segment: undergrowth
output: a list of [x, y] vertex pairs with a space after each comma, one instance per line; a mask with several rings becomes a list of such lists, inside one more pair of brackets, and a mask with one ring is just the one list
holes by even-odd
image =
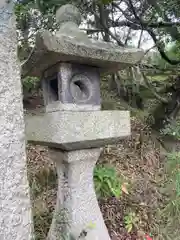
[[161, 134], [166, 135], [172, 136], [176, 138], [176, 139], [180, 139], [180, 121], [176, 121], [174, 122], [168, 123], [165, 127], [161, 132]]
[[165, 166], [165, 173], [163, 183], [163, 188], [165, 189], [164, 194], [164, 202], [162, 207], [158, 210], [158, 214], [160, 221], [160, 228], [159, 239], [166, 240], [176, 240], [180, 239], [179, 235], [180, 215], [180, 152], [175, 152], [171, 153], [168, 153], [167, 156]]
[[110, 197], [113, 196], [119, 198], [121, 195], [122, 191], [121, 187], [122, 185], [122, 181], [117, 175], [115, 168], [111, 167], [103, 166], [96, 166], [94, 172], [94, 179], [96, 194], [98, 198], [106, 197]]
[[139, 221], [139, 219], [135, 212], [130, 211], [124, 218], [124, 221], [125, 227], [128, 233], [129, 233], [134, 229], [132, 228], [137, 228], [137, 225]]

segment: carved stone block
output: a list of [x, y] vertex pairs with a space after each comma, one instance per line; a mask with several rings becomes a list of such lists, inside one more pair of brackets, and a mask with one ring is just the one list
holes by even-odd
[[100, 75], [98, 69], [94, 67], [86, 66], [80, 64], [66, 63], [61, 63], [49, 69], [44, 73], [43, 84], [43, 91], [46, 108], [48, 112], [52, 110], [60, 110], [67, 109], [65, 110], [75, 109], [79, 110], [78, 106], [84, 106], [83, 110], [89, 110], [88, 105], [97, 107], [97, 109], [100, 109], [101, 102], [100, 97]]

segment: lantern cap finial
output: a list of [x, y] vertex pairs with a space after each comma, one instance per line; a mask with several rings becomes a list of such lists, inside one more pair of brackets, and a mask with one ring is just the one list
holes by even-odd
[[71, 4], [67, 4], [62, 6], [57, 10], [56, 15], [56, 21], [59, 25], [60, 24], [68, 22], [72, 22], [78, 25], [78, 27], [81, 23], [81, 15], [78, 9], [78, 8]]

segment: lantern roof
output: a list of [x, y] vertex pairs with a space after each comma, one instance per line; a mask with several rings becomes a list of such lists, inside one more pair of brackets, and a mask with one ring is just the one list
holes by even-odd
[[56, 20], [59, 26], [59, 30], [54, 34], [47, 30], [43, 30], [39, 31], [37, 35], [34, 49], [29, 58], [22, 65], [22, 77], [27, 75], [37, 77], [42, 77], [43, 73], [49, 68], [56, 65], [60, 62], [67, 62], [83, 64], [84, 65], [88, 65], [99, 68], [100, 72], [105, 73], [112, 73], [125, 68], [133, 65], [140, 61], [144, 54], [142, 49], [120, 47], [115, 44], [92, 39], [87, 36], [84, 32], [79, 29], [79, 26], [81, 22], [81, 15], [78, 9], [74, 6], [70, 4], [67, 4], [58, 9], [56, 13]]

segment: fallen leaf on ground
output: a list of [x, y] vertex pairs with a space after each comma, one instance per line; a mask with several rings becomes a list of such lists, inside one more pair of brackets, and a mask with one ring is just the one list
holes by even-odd
[[123, 183], [121, 188], [124, 193], [129, 194], [128, 189], [127, 191], [127, 186], [128, 184], [127, 183]]

